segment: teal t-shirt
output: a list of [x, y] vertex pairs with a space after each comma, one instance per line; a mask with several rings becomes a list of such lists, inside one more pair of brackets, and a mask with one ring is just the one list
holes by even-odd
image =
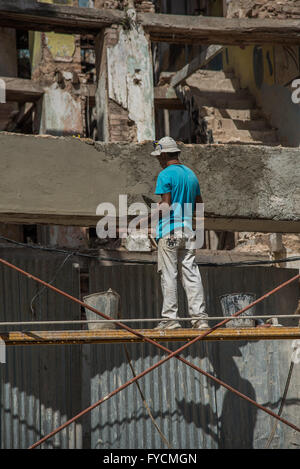
[[160, 172], [158, 176], [155, 193], [160, 195], [171, 192], [171, 206], [170, 216], [160, 218], [156, 230], [156, 235], [157, 239], [163, 237], [177, 229], [185, 229], [192, 230], [192, 218], [196, 196], [200, 194], [200, 188], [198, 180], [194, 172], [183, 164], [172, 164]]

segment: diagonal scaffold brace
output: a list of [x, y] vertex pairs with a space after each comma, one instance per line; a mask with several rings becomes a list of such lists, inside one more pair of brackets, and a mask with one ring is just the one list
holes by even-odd
[[103, 398], [76, 415], [72, 418], [32, 445], [29, 449], [33, 449], [41, 444], [74, 422], [78, 419], [106, 401], [144, 376], [167, 361], [174, 357], [178, 359], [184, 363], [232, 392], [293, 429], [300, 432], [300, 428], [261, 405], [247, 396], [239, 392], [239, 391], [188, 361], [177, 355], [187, 348], [205, 337], [215, 330], [254, 306], [286, 286], [300, 278], [300, 273], [289, 280], [281, 284], [275, 288], [236, 313], [230, 318], [224, 320], [214, 326], [185, 344], [173, 352], [169, 349], [151, 339], [146, 337], [136, 330], [132, 329], [124, 324], [109, 317], [78, 299], [38, 278], [31, 274], [0, 258], [0, 263], [15, 270], [29, 278], [40, 283], [58, 293], [66, 297], [106, 319], [112, 321], [117, 325], [161, 349], [168, 353], [169, 355], [125, 383], [118, 388], [107, 395]]

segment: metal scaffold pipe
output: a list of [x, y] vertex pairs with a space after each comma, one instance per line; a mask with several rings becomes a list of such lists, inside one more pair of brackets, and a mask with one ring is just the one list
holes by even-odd
[[[81, 412], [41, 439], [29, 447], [32, 449], [38, 446], [68, 426], [81, 417], [112, 397], [133, 383], [172, 358], [175, 357], [187, 365], [218, 383], [219, 384], [257, 407], [273, 417], [297, 431], [300, 432], [300, 428], [261, 405], [232, 387], [193, 364], [183, 358], [178, 356], [185, 349], [202, 339], [215, 330], [231, 320], [231, 317], [222, 321], [208, 330], [196, 337], [173, 352], [167, 348], [137, 331], [119, 322], [114, 321], [114, 323], [139, 337], [143, 338], [143, 340], [152, 344], [168, 353], [169, 355], [125, 383], [124, 384]], [[0, 258], [0, 263], [19, 272], [27, 277], [40, 283], [86, 308], [108, 320], [112, 320], [109, 317], [78, 299], [62, 291], [27, 272]], [[300, 278], [300, 273], [289, 280], [283, 283], [250, 304], [233, 315], [232, 318], [236, 317], [286, 286]]]

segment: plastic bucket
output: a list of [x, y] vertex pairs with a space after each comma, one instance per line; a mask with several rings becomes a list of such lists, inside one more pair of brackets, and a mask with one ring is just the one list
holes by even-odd
[[[83, 298], [84, 302], [113, 319], [120, 319], [120, 298], [119, 294], [111, 289], [104, 292], [94, 293]], [[99, 330], [116, 329], [117, 326], [112, 322], [107, 320], [106, 322], [100, 323], [88, 323], [88, 329], [93, 330]], [[86, 308], [85, 309], [87, 320], [92, 320], [96, 319], [100, 320], [105, 319], [93, 312]]]
[[[221, 295], [220, 299], [222, 310], [224, 316], [231, 316], [233, 315], [250, 304], [256, 299], [256, 295], [252, 293], [236, 293], [232, 294]], [[254, 306], [243, 313], [235, 319], [233, 319], [227, 323], [226, 322], [226, 327], [232, 328], [234, 327], [238, 328], [243, 327], [255, 327], [255, 319], [241, 319], [250, 316], [255, 316], [255, 306]]]

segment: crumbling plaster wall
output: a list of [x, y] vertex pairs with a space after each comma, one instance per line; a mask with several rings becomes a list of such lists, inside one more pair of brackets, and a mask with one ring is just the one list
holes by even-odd
[[[44, 96], [38, 107], [35, 120], [34, 131], [37, 133], [57, 135], [83, 134], [85, 130], [85, 98], [80, 96], [80, 85], [84, 82], [84, 78], [81, 74], [81, 65], [80, 36], [75, 36], [66, 34], [31, 32], [30, 35], [30, 49], [32, 72], [32, 79], [42, 85], [45, 89]], [[47, 3], [57, 3], [52, 0], [47, 0]], [[71, 5], [76, 4], [69, 0], [67, 3]]]
[[155, 139], [153, 73], [149, 38], [135, 21], [135, 10], [131, 9], [128, 13], [127, 23], [122, 26], [113, 25], [98, 35], [96, 42], [97, 86], [96, 94], [98, 131], [98, 139], [107, 142], [116, 142], [120, 141], [133, 142], [141, 142], [145, 140], [151, 140]]
[[139, 143], [144, 140], [152, 140], [155, 138], [154, 127], [154, 98], [150, 44], [141, 26], [135, 25], [130, 29], [124, 29], [120, 28], [118, 41], [113, 47], [108, 47], [107, 52], [108, 90], [108, 97], [124, 109], [128, 109], [128, 119], [136, 125], [136, 139]]

